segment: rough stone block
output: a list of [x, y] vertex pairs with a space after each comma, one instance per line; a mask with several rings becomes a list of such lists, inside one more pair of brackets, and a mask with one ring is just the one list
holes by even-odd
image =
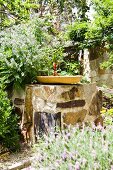
[[24, 103], [24, 99], [16, 98], [14, 100], [14, 104], [17, 105], [23, 105]]
[[100, 69], [99, 67], [98, 72], [98, 74], [102, 75], [100, 74], [105, 74], [105, 69]]
[[[56, 123], [59, 127], [59, 128], [63, 128], [64, 124], [70, 125], [69, 124], [75, 125], [77, 123], [88, 121], [94, 121], [99, 114], [100, 116], [100, 112], [102, 105], [102, 94], [96, 87], [96, 83], [91, 83], [90, 84], [86, 84], [64, 85], [39, 85], [29, 86], [26, 88], [25, 107], [24, 118], [24, 122], [29, 122], [31, 119], [33, 125], [32, 129], [31, 127], [33, 138], [35, 135], [35, 139], [38, 139], [38, 134], [42, 133], [41, 132], [41, 131], [47, 134], [51, 131], [51, 126], [52, 128], [56, 127]], [[59, 118], [57, 119], [58, 114]]]
[[82, 123], [83, 122], [85, 117], [87, 113], [87, 112], [84, 108], [82, 111], [76, 112], [68, 112], [63, 115], [63, 120], [64, 126], [67, 125], [75, 125], [77, 123]]

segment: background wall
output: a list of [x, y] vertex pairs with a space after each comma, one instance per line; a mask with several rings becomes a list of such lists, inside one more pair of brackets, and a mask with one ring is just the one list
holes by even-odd
[[108, 56], [107, 57], [107, 53], [105, 51], [101, 57], [99, 56], [99, 52], [98, 50], [100, 49], [96, 49], [91, 51], [85, 50], [84, 57], [84, 74], [88, 80], [90, 80], [92, 82], [96, 82], [98, 86], [102, 86], [105, 85], [110, 88], [113, 88], [113, 70], [109, 69], [102, 69], [100, 68], [100, 64], [104, 61], [106, 61]]

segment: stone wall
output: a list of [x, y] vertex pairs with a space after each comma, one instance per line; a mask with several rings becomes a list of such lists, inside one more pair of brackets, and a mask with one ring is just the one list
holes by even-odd
[[19, 122], [18, 122], [20, 125], [21, 130], [22, 128], [23, 120], [24, 110], [25, 102], [24, 104], [25, 98], [25, 90], [21, 89], [17, 90], [13, 89], [12, 91], [8, 91], [9, 95], [9, 96], [11, 99], [13, 107], [13, 112], [17, 114], [19, 118]]
[[107, 59], [107, 55], [106, 52], [104, 52], [102, 57], [97, 56], [95, 52], [93, 58], [91, 55], [93, 54], [87, 50], [85, 50], [84, 61], [84, 74], [88, 80], [92, 82], [96, 82], [98, 86], [102, 86], [105, 85], [110, 88], [113, 88], [113, 70], [107, 69], [102, 69], [100, 68], [100, 64]]
[[91, 74], [90, 79], [91, 77], [91, 82], [97, 82], [97, 85], [100, 86], [106, 85], [107, 87], [112, 88], [113, 88], [113, 71], [112, 71], [109, 69], [100, 69], [99, 66], [102, 61], [101, 62], [101, 58], [100, 58], [90, 61]]
[[77, 123], [81, 124], [83, 122], [91, 122], [95, 120], [100, 114], [100, 110], [102, 106], [102, 94], [96, 87], [96, 83], [91, 83], [93, 84], [86, 84], [64, 85], [31, 85], [26, 87], [25, 103], [24, 118], [24, 124], [27, 125], [29, 124], [29, 133], [30, 141], [32, 138], [32, 142], [33, 142], [39, 139], [37, 138], [44, 133], [47, 134], [51, 132], [51, 131], [55, 131], [55, 128], [58, 127], [61, 129], [65, 127], [67, 125], [74, 125]]

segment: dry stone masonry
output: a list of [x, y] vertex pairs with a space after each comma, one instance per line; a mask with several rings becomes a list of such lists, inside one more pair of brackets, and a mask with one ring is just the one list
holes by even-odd
[[102, 106], [102, 91], [98, 90], [95, 83], [91, 83], [90, 84], [86, 84], [64, 85], [44, 85], [38, 84], [34, 85], [30, 85], [26, 87], [25, 103], [24, 118], [24, 124], [30, 124], [30, 126], [32, 122], [32, 126], [29, 128], [30, 138], [34, 142], [39, 139], [38, 138], [39, 136], [43, 134], [43, 133], [48, 134], [52, 131], [53, 131], [57, 130], [54, 128], [58, 127], [62, 129], [63, 128], [68, 125], [74, 125], [77, 123], [81, 124], [83, 122], [93, 122], [100, 114], [100, 110]]
[[103, 52], [98, 49], [95, 49], [94, 51], [90, 49], [90, 50], [85, 49], [84, 54], [84, 74], [88, 81], [92, 82], [96, 82], [98, 86], [103, 87], [101, 86], [105, 85], [110, 88], [113, 88], [113, 70], [109, 68], [107, 69], [102, 69], [100, 66], [101, 63], [103, 63], [103, 61], [107, 61], [108, 57], [108, 56], [107, 52], [103, 49], [103, 51], [104, 51], [102, 56], [99, 56], [100, 52]]

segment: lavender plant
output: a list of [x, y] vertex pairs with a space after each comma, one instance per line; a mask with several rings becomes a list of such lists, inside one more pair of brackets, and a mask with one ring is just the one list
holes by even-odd
[[92, 129], [91, 127], [84, 127], [81, 129], [77, 128], [79, 127], [70, 128], [60, 133], [55, 138], [54, 134], [50, 134], [50, 136], [49, 137], [45, 136], [45, 139], [38, 142], [35, 147], [35, 158], [33, 163], [33, 167], [36, 169], [41, 169], [54, 170], [52, 169], [59, 170], [91, 170], [108, 170], [112, 169], [113, 165], [113, 134], [113, 127], [109, 126], [106, 129], [102, 128], [96, 128]]

